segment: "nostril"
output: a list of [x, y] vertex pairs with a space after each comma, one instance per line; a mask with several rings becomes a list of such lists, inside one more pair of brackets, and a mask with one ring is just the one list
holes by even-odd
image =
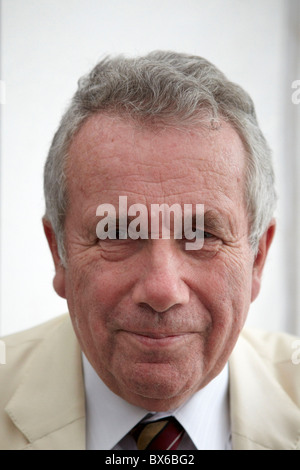
[[141, 302], [139, 305], [139, 306], [141, 309], [151, 313], [157, 313], [156, 310], [154, 310], [151, 306], [144, 302]]
[[160, 314], [164, 313], [170, 309], [171, 308], [175, 306], [173, 304], [171, 307], [167, 307], [166, 309], [159, 309], [159, 310], [144, 302], [141, 302], [139, 305], [140, 308], [146, 313], [150, 313], [154, 315], [156, 314]]

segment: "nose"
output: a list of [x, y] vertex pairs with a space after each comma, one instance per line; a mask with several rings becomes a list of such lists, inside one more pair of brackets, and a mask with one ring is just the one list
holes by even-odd
[[190, 294], [188, 285], [184, 282], [181, 268], [182, 262], [176, 253], [176, 249], [172, 244], [172, 240], [161, 240], [151, 240], [151, 244], [143, 260], [143, 266], [140, 278], [135, 285], [133, 292], [133, 300], [135, 304], [147, 306], [156, 312], [163, 313], [175, 306], [182, 305], [186, 305], [189, 301]]

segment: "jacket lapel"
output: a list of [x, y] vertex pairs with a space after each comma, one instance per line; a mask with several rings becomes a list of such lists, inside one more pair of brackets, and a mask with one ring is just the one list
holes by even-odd
[[24, 381], [19, 387], [6, 407], [6, 411], [14, 423], [25, 436], [29, 442], [25, 449], [47, 450], [51, 449], [62, 450], [85, 449], [85, 401], [80, 350], [69, 319], [64, 319], [53, 332], [41, 341], [31, 362]]
[[[241, 336], [236, 346], [229, 362], [230, 378], [230, 401], [233, 450], [293, 450], [300, 449], [300, 406], [294, 402], [279, 381], [280, 369], [284, 364], [285, 369], [295, 367], [291, 360], [273, 364], [267, 357], [262, 357], [250, 342]], [[294, 369], [288, 372], [293, 378]]]
[[[25, 378], [7, 405], [6, 411], [15, 425], [27, 439], [28, 443], [23, 449], [48, 450], [84, 450], [86, 446], [85, 441], [85, 400], [80, 349], [69, 318], [58, 323], [57, 328], [41, 341], [31, 362]], [[258, 352], [258, 348], [242, 334], [229, 361], [230, 381], [230, 402], [233, 450], [285, 450], [300, 449], [300, 405], [291, 399], [291, 395], [279, 382], [280, 368], [284, 366], [283, 381], [288, 367], [292, 368], [287, 375], [292, 377], [296, 372], [291, 361], [282, 361], [275, 364]]]

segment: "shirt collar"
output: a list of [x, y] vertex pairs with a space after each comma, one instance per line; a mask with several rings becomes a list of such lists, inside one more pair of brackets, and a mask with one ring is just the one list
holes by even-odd
[[[149, 416], [149, 411], [130, 404], [112, 392], [101, 380], [84, 355], [83, 356], [83, 366], [86, 397], [87, 441], [89, 449], [107, 450], [112, 448], [140, 421], [147, 415]], [[172, 412], [154, 413], [151, 419], [158, 419], [172, 414], [182, 425], [194, 443], [197, 449], [219, 449], [224, 450], [229, 439], [230, 431], [230, 425], [228, 395], [228, 367], [226, 366], [220, 374], [205, 387], [193, 395], [188, 401]]]
[[116, 443], [145, 416], [147, 412], [143, 409], [130, 404], [112, 392], [99, 377], [83, 353], [83, 368], [86, 397], [87, 442], [90, 449], [105, 450], [113, 448]]
[[181, 424], [189, 435], [198, 450], [225, 450], [229, 443], [231, 432], [230, 427], [229, 396], [229, 377], [228, 364], [222, 371], [222, 372], [207, 385], [192, 396], [189, 400], [176, 410], [173, 414]]

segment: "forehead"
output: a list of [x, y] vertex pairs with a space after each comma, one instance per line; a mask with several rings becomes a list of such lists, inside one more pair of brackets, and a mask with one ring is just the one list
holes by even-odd
[[94, 115], [85, 122], [71, 143], [67, 168], [68, 193], [71, 201], [74, 196], [95, 197], [102, 203], [104, 198], [123, 194], [137, 198], [134, 202], [161, 202], [167, 198], [171, 202], [176, 202], [184, 197], [186, 203], [193, 202], [193, 195], [197, 194], [197, 198], [208, 192], [214, 197], [230, 195], [241, 197], [244, 190], [245, 151], [241, 140], [236, 132], [228, 123], [222, 122], [220, 128], [212, 129], [205, 127], [188, 129], [184, 128], [157, 128], [145, 127], [116, 116]]

